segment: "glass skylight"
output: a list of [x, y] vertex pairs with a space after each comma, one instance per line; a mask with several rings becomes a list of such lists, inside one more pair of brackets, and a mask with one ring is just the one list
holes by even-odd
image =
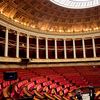
[[98, 6], [100, 5], [100, 0], [49, 0], [52, 2], [57, 5], [67, 8], [77, 9], [81, 9], [93, 7]]

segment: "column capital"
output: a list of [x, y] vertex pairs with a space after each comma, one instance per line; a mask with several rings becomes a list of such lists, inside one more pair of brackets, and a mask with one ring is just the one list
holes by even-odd
[[46, 40], [48, 40], [48, 37], [45, 37]]
[[48, 38], [45, 38], [45, 40], [48, 40]]
[[17, 30], [17, 34], [20, 34], [19, 30], [18, 32]]
[[30, 37], [30, 35], [25, 36], [27, 37], [28, 40]]
[[27, 37], [30, 37], [29, 33], [28, 35], [27, 33]]
[[62, 39], [66, 41], [66, 38]]
[[54, 40], [59, 40], [56, 38], [54, 38]]
[[36, 38], [39, 38], [39, 36], [36, 36]]
[[6, 27], [6, 30], [9, 30], [11, 28]]
[[92, 39], [95, 39], [95, 36], [92, 36]]
[[73, 38], [71, 39], [75, 41], [77, 39]]
[[20, 35], [20, 32], [17, 31], [15, 34], [18, 36]]
[[82, 37], [82, 40], [86, 38], [84, 37]]

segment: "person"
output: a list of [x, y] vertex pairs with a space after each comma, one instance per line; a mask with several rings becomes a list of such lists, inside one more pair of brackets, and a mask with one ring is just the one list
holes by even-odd
[[75, 100], [73, 96], [72, 97], [71, 95], [70, 100]]
[[95, 96], [95, 92], [94, 87], [90, 86], [92, 87], [89, 87], [89, 92], [90, 100], [94, 100]]
[[95, 98], [95, 100], [100, 100], [100, 91], [97, 91]]
[[68, 99], [71, 100], [75, 100], [75, 99], [72, 93], [69, 92], [68, 95]]
[[77, 99], [79, 100], [83, 100], [82, 97], [81, 93], [78, 91], [76, 94]]

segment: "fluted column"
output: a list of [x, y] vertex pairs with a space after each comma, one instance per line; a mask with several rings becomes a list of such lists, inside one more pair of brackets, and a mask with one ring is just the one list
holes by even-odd
[[5, 39], [5, 57], [8, 57], [8, 30], [9, 32], [8, 28], [6, 28]]
[[27, 35], [27, 54], [26, 55], [28, 59], [29, 57], [29, 35]]
[[39, 39], [40, 38], [36, 37], [36, 58], [39, 59]]
[[93, 56], [96, 57], [96, 53], [95, 42], [94, 37], [92, 37], [92, 41], [93, 49]]
[[66, 48], [66, 40], [64, 38], [64, 59], [68, 58], [67, 57]]
[[48, 59], [48, 38], [45, 39], [46, 47], [46, 59]]
[[86, 55], [85, 44], [84, 38], [82, 38], [82, 42], [83, 52], [83, 57], [86, 58]]
[[76, 58], [76, 52], [75, 43], [75, 39], [73, 39], [73, 50], [74, 58]]
[[17, 34], [16, 39], [17, 37], [16, 42], [16, 56], [18, 59], [19, 55], [19, 33], [17, 31]]
[[57, 59], [57, 39], [55, 39], [55, 59]]

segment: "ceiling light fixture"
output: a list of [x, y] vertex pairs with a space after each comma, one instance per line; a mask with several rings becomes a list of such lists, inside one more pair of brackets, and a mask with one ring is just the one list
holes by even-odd
[[92, 7], [99, 6], [100, 4], [100, 0], [49, 0], [55, 4], [66, 8], [77, 9], [91, 8]]

